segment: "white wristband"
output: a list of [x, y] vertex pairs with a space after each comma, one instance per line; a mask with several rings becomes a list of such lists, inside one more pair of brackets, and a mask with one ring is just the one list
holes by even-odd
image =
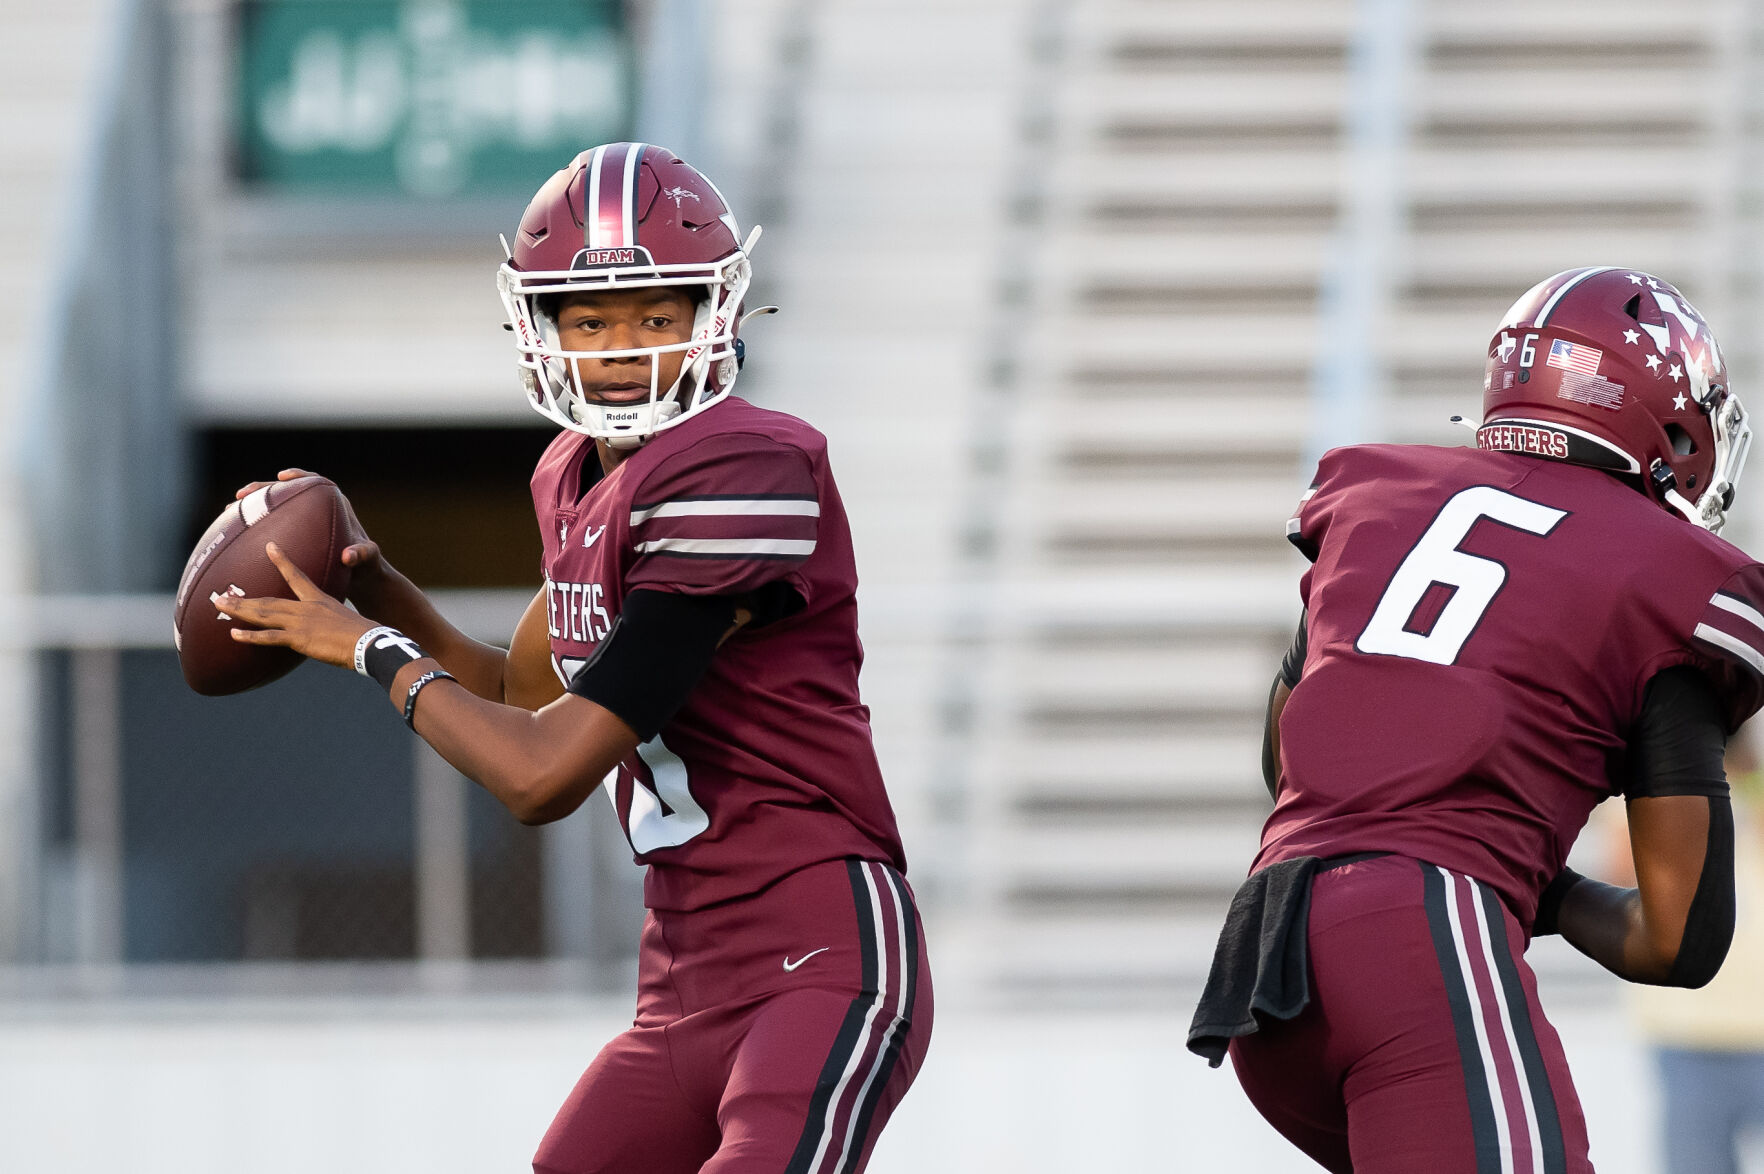
[[365, 661], [367, 650], [373, 641], [387, 634], [399, 634], [397, 630], [389, 626], [381, 625], [370, 629], [362, 634], [355, 646], [353, 660], [354, 668], [357, 673], [364, 676], [372, 676], [367, 667]]

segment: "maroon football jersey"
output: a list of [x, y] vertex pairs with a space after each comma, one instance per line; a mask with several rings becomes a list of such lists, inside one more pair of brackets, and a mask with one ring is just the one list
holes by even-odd
[[829, 468], [823, 435], [796, 418], [730, 398], [657, 435], [583, 495], [583, 463], [599, 460], [592, 439], [566, 431], [551, 444], [536, 468], [531, 487], [542, 534], [551, 649], [555, 669], [567, 683], [607, 636], [629, 591], [640, 588], [692, 595], [737, 595], [783, 579], [805, 603], [795, 615], [729, 637], [670, 724], [607, 777], [607, 787], [639, 863], [647, 865], [646, 905], [682, 911], [754, 893], [790, 872], [824, 860], [856, 856], [906, 867], [897, 829], [873, 748], [867, 708], [860, 702], [855, 565], [849, 525]]
[[1281, 783], [1255, 867], [1298, 856], [1387, 850], [1460, 871], [1490, 884], [1528, 926], [1542, 887], [1558, 872], [1593, 806], [1614, 792], [1646, 685], [1662, 668], [1690, 664], [1708, 674], [1735, 728], [1764, 700], [1764, 569], [1731, 544], [1667, 511], [1605, 472], [1527, 456], [1462, 448], [1377, 445], [1328, 452], [1287, 533], [1313, 561], [1299, 588], [1309, 614], [1305, 669], [1280, 719]]

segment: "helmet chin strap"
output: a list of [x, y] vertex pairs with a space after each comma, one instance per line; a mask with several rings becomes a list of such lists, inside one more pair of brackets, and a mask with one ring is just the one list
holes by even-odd
[[652, 430], [641, 434], [623, 434], [606, 438], [608, 448], [622, 451], [640, 448], [654, 436], [654, 430], [681, 413], [681, 407], [676, 399], [671, 398], [654, 403], [651, 418]]

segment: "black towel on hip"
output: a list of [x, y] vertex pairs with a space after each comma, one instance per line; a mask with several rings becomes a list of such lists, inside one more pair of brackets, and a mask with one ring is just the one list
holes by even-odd
[[1221, 1065], [1231, 1039], [1255, 1032], [1269, 1020], [1288, 1020], [1297, 1016], [1309, 1002], [1307, 929], [1312, 878], [1320, 862], [1316, 856], [1304, 856], [1274, 864], [1249, 876], [1235, 894], [1218, 940], [1208, 979], [1198, 1004], [1187, 1037], [1187, 1047], [1215, 1067]]

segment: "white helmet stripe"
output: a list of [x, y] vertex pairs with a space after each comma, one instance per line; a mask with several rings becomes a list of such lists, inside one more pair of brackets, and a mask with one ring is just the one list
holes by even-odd
[[1541, 328], [1545, 326], [1554, 309], [1565, 294], [1587, 279], [1598, 274], [1612, 271], [1618, 267], [1605, 266], [1585, 269], [1559, 287], [1539, 311], [1532, 325]]
[[626, 247], [636, 244], [635, 177], [644, 144], [620, 144], [603, 145], [594, 150], [588, 172], [584, 197], [584, 216], [587, 233], [586, 246], [590, 249]]

